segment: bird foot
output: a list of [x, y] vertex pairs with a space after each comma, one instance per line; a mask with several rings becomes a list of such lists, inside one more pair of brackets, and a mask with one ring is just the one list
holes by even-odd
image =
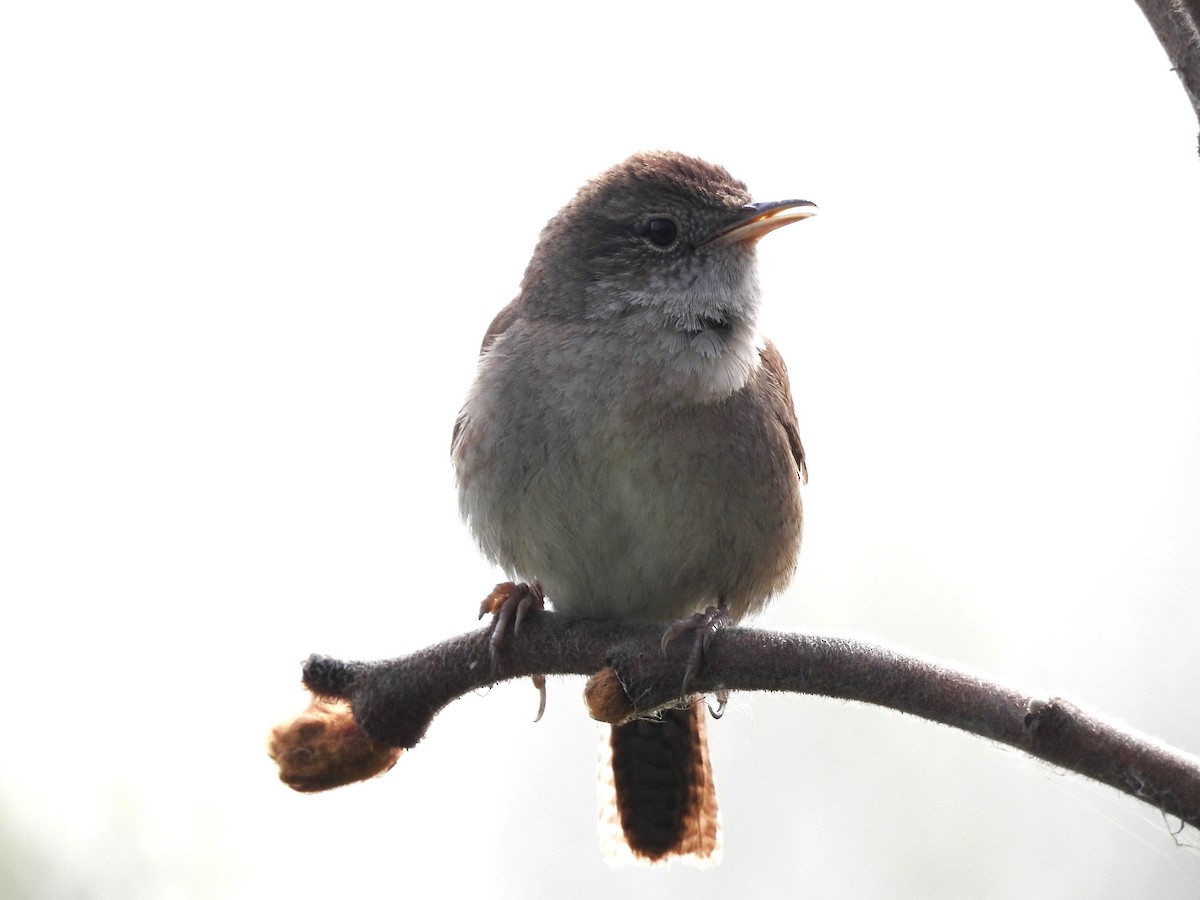
[[[685, 671], [680, 695], [686, 695], [689, 683], [699, 670], [712, 638], [721, 628], [732, 625], [732, 620], [723, 601], [717, 605], [709, 607], [703, 611], [675, 622], [665, 632], [661, 641], [661, 651], [666, 653], [671, 643], [685, 632], [694, 631], [695, 635]], [[720, 704], [716, 717], [723, 713], [726, 699], [718, 696]]]
[[540, 585], [536, 581], [531, 584], [507, 582], [497, 584], [480, 605], [479, 612], [480, 619], [489, 614], [494, 615], [489, 643], [490, 651], [493, 657], [499, 652], [511, 624], [511, 631], [514, 638], [518, 635], [521, 624], [531, 609], [544, 609], [545, 603], [544, 594]]
[[[544, 593], [539, 583], [535, 581], [531, 584], [507, 582], [497, 584], [480, 605], [479, 614], [480, 620], [489, 613], [493, 615], [492, 629], [489, 638], [489, 653], [494, 674], [502, 647], [511, 626], [511, 634], [514, 639], [519, 633], [521, 624], [531, 609], [544, 609], [545, 604]], [[533, 682], [539, 693], [539, 708], [534, 721], [540, 721], [546, 706], [546, 681], [544, 675], [533, 675]]]

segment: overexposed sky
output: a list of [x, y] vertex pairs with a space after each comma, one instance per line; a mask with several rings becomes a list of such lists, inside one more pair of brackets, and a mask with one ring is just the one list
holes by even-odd
[[251, 3], [28, 3], [0, 12], [0, 604], [0, 668], [11, 698], [0, 745], [0, 889], [21, 897], [183, 898], [487, 892], [496, 897], [804, 896], [809, 897], [1194, 897], [1200, 889], [1200, 835], [1180, 850], [1153, 809], [973, 738], [889, 712], [804, 697], [739, 696], [710, 734], [725, 826], [725, 863], [717, 870], [609, 870], [595, 842], [595, 730], [578, 699], [582, 680], [553, 680], [546, 719], [534, 727], [535, 693], [519, 683], [458, 701], [384, 779], [310, 798], [283, 789], [262, 749], [267, 728], [299, 707], [298, 663], [314, 650], [358, 659], [396, 656], [473, 627], [475, 606], [497, 579], [458, 520], [448, 453], [450, 432], [490, 316], [513, 295], [540, 228], [586, 179], [637, 149], [674, 148], [726, 165], [761, 200], [808, 197], [822, 213], [761, 243], [765, 329], [787, 357], [810, 466], [805, 544], [796, 583], [756, 624], [855, 635], [926, 653], [1036, 692], [1060, 693], [1193, 752], [1200, 751], [1200, 325], [1197, 121], [1136, 3], [1018, 2], [1003, 9], [866, 2], [603, 7]]

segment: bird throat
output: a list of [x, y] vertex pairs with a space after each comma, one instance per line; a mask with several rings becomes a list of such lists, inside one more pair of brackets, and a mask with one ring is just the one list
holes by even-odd
[[679, 398], [685, 402], [705, 402], [718, 400], [742, 388], [759, 363], [760, 340], [755, 329], [731, 317], [706, 315], [697, 317], [664, 341], [663, 347], [669, 351], [665, 368], [676, 377], [663, 379], [665, 384], [675, 383]]
[[728, 318], [703, 315], [697, 319], [696, 327], [687, 329], [688, 334], [694, 336], [707, 332], [726, 340], [732, 332], [733, 327]]

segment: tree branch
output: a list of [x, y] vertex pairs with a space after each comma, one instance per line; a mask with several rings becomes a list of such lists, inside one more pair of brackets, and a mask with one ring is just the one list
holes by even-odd
[[[709, 693], [720, 690], [783, 691], [820, 695], [884, 706], [980, 735], [1117, 788], [1188, 824], [1200, 827], [1200, 760], [1123, 729], [1058, 698], [1040, 699], [925, 659], [848, 639], [777, 633], [729, 627], [716, 633], [688, 690]], [[347, 701], [360, 728], [377, 747], [410, 748], [418, 743], [439, 710], [464, 693], [510, 678], [543, 675], [593, 675], [584, 693], [593, 717], [613, 723], [678, 703], [690, 640], [679, 640], [665, 653], [660, 650], [663, 624], [580, 619], [538, 610], [529, 614], [516, 637], [510, 635], [493, 661], [489, 651], [489, 628], [466, 634], [405, 657], [378, 663], [344, 662], [316, 655], [304, 665], [303, 682], [316, 696]]]
[[1196, 114], [1200, 120], [1200, 0], [1136, 0], [1142, 10], [1167, 54], [1173, 69], [1178, 75]]

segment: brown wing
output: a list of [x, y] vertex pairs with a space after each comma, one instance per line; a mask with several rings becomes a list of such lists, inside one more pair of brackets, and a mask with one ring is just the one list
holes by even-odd
[[[510, 326], [517, 317], [516, 300], [508, 304], [494, 317], [485, 334], [480, 349], [480, 356], [486, 351], [492, 342]], [[465, 423], [465, 411], [461, 411], [455, 423], [452, 435], [451, 451], [452, 455], [459, 438], [460, 432]]]
[[777, 405], [779, 420], [784, 428], [802, 482], [807, 484], [808, 476], [804, 450], [799, 433], [798, 425], [786, 367], [779, 351], [771, 341], [766, 340], [761, 356], [764, 369], [773, 387], [779, 392], [780, 398], [783, 402]]

